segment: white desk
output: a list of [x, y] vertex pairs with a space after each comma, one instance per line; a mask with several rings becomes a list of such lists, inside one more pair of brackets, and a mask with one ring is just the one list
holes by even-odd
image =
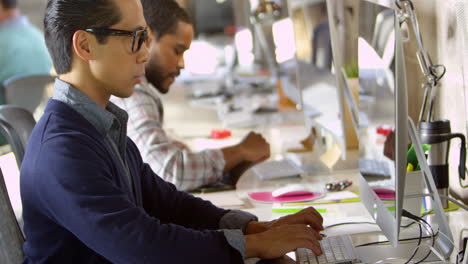
[[[244, 201], [243, 206], [238, 204], [234, 207], [227, 205], [226, 208], [230, 208], [241, 209], [252, 213], [258, 216], [260, 221], [268, 221], [285, 215], [287, 214], [273, 213], [271, 209], [271, 204], [265, 204], [250, 201], [247, 197], [246, 192], [264, 190], [272, 190], [283, 184], [290, 183], [300, 183], [323, 185], [330, 181], [351, 180], [355, 183], [346, 190], [358, 190], [356, 172], [350, 172], [336, 173], [332, 175], [314, 176], [307, 176], [303, 178], [297, 178], [285, 179], [261, 182], [250, 170], [241, 179], [237, 185], [238, 189], [234, 191], [223, 192], [214, 194], [206, 194], [201, 197], [208, 199], [218, 205], [227, 204], [222, 201]], [[316, 205], [315, 208], [324, 208], [328, 211], [323, 214], [325, 227], [340, 222], [358, 222], [365, 221], [374, 222], [369, 214], [361, 202], [348, 202], [344, 203], [339, 203]], [[330, 236], [344, 234], [351, 234], [355, 245], [359, 245], [372, 242], [387, 240], [380, 230], [377, 225], [367, 224], [353, 224], [332, 227], [325, 230], [324, 233]], [[447, 213], [447, 217], [450, 225], [455, 244], [455, 248], [452, 254], [451, 263], [455, 262], [456, 255], [459, 251], [459, 242], [463, 236], [468, 236], [468, 212], [460, 210]], [[390, 246], [373, 246], [359, 249], [366, 252], [373, 251], [372, 254], [379, 251], [378, 255], [383, 257], [387, 253], [387, 257], [392, 255], [391, 250], [395, 250]], [[419, 237], [419, 229], [415, 225], [409, 228], [401, 229], [400, 238], [408, 238]], [[417, 240], [413, 240], [412, 244], [407, 245], [405, 249], [397, 249], [406, 251], [409, 256], [416, 244]], [[287, 259], [272, 261], [263, 261], [260, 263], [292, 263]], [[423, 256], [427, 253], [428, 248], [421, 248], [420, 251]], [[434, 219], [430, 216], [426, 219], [431, 223]], [[253, 259], [245, 263], [256, 263]], [[418, 260], [418, 254], [415, 260]]]
[[[357, 171], [348, 169], [356, 158], [358, 153], [351, 152], [350, 160], [336, 168], [344, 169], [338, 172], [329, 171], [320, 175], [307, 175], [301, 178], [291, 178], [262, 181], [250, 170], [243, 175], [237, 184], [237, 190], [217, 193], [200, 194], [196, 195], [208, 200], [221, 207], [235, 209], [241, 209], [252, 213], [258, 216], [260, 220], [266, 221], [285, 215], [277, 213], [272, 213], [271, 204], [263, 204], [250, 201], [247, 197], [247, 192], [266, 190], [272, 190], [289, 183], [296, 183], [313, 184], [324, 187], [326, 183], [344, 180], [351, 180], [354, 184], [347, 189], [353, 191], [358, 191]], [[366, 220], [374, 222], [361, 202], [353, 202], [351, 203], [338, 203], [314, 206], [318, 208], [327, 208], [327, 213], [323, 215], [325, 226], [341, 221], [353, 222]], [[289, 140], [301, 140], [305, 134], [295, 133], [294, 127], [298, 127], [298, 123], [289, 123], [285, 122], [276, 127], [263, 126], [254, 130], [263, 133], [272, 146], [272, 157], [284, 155], [284, 150], [285, 137]], [[352, 234], [353, 242], [357, 245], [371, 242], [387, 240], [376, 225], [364, 224], [355, 224], [353, 225], [345, 225], [326, 229], [325, 234], [332, 235], [347, 233]], [[455, 262], [455, 257], [459, 250], [459, 240], [464, 228], [468, 228], [468, 213], [460, 210], [447, 214], [453, 237], [455, 241], [455, 249], [452, 254], [451, 262]], [[210, 128], [217, 127], [220, 123], [213, 111], [203, 109], [208, 113], [202, 117], [204, 124], [209, 124]], [[414, 228], [406, 229], [401, 232], [401, 237], [419, 237], [419, 231], [415, 224]], [[250, 129], [234, 129], [233, 138], [239, 139]], [[286, 258], [281, 260], [271, 261], [261, 261], [261, 263], [295, 263]], [[203, 127], [196, 119], [188, 120], [182, 117], [186, 121], [192, 122], [199, 128]], [[173, 111], [181, 111], [180, 105], [174, 104]], [[387, 248], [380, 246], [383, 251], [390, 252], [391, 248]], [[209, 134], [209, 129], [205, 128], [204, 137]], [[190, 109], [192, 115], [199, 110], [195, 109]], [[220, 145], [234, 142], [220, 141]], [[177, 121], [166, 118], [167, 123]], [[190, 127], [190, 123], [184, 122], [184, 126]], [[378, 250], [374, 245], [371, 251]], [[254, 259], [246, 263], [255, 263]], [[424, 247], [421, 252], [428, 252]], [[193, 142], [193, 138], [185, 137]], [[468, 236], [468, 230], [463, 234]], [[204, 147], [200, 145], [195, 147]]]

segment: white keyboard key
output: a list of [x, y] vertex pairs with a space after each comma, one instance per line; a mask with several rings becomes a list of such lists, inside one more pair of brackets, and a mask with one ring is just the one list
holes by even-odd
[[357, 260], [357, 256], [354, 250], [354, 247], [350, 235], [341, 235], [343, 236], [326, 237], [320, 242], [323, 254], [317, 257], [311, 250], [305, 249], [297, 249], [296, 252], [297, 262], [301, 264], [347, 264], [355, 263]]

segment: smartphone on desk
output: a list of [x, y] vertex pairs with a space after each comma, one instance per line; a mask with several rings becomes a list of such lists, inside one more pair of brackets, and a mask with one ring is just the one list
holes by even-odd
[[217, 182], [217, 183], [202, 186], [194, 190], [190, 191], [190, 193], [206, 193], [219, 192], [223, 191], [234, 190], [236, 189], [235, 186], [221, 182]]

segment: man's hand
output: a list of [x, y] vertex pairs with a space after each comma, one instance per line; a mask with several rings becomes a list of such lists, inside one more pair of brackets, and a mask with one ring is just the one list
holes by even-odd
[[319, 242], [322, 238], [320, 234], [315, 230], [303, 224], [287, 224], [280, 226], [274, 227], [264, 232], [245, 236], [246, 242], [246, 257], [258, 257], [264, 259], [270, 259], [280, 257], [287, 253], [295, 250], [298, 248], [307, 248], [313, 251], [317, 256], [322, 254]]
[[320, 231], [324, 230], [323, 225], [323, 218], [313, 207], [309, 207], [294, 214], [285, 216], [273, 221], [267, 222], [257, 222], [253, 221], [248, 223], [246, 227], [246, 234], [253, 234], [263, 232], [272, 228], [281, 226], [286, 225], [301, 224], [308, 225], [316, 231]]
[[247, 161], [257, 162], [265, 160], [269, 158], [270, 154], [270, 146], [263, 137], [263, 136], [259, 134], [254, 132], [250, 132], [242, 141], [239, 145], [240, 145], [241, 151], [243, 155], [244, 160]]

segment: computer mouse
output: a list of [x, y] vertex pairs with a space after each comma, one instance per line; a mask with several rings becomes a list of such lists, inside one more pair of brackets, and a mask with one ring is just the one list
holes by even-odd
[[309, 195], [313, 193], [307, 189], [304, 185], [300, 184], [291, 184], [277, 189], [272, 192], [272, 196], [275, 197], [286, 197], [290, 196]]

